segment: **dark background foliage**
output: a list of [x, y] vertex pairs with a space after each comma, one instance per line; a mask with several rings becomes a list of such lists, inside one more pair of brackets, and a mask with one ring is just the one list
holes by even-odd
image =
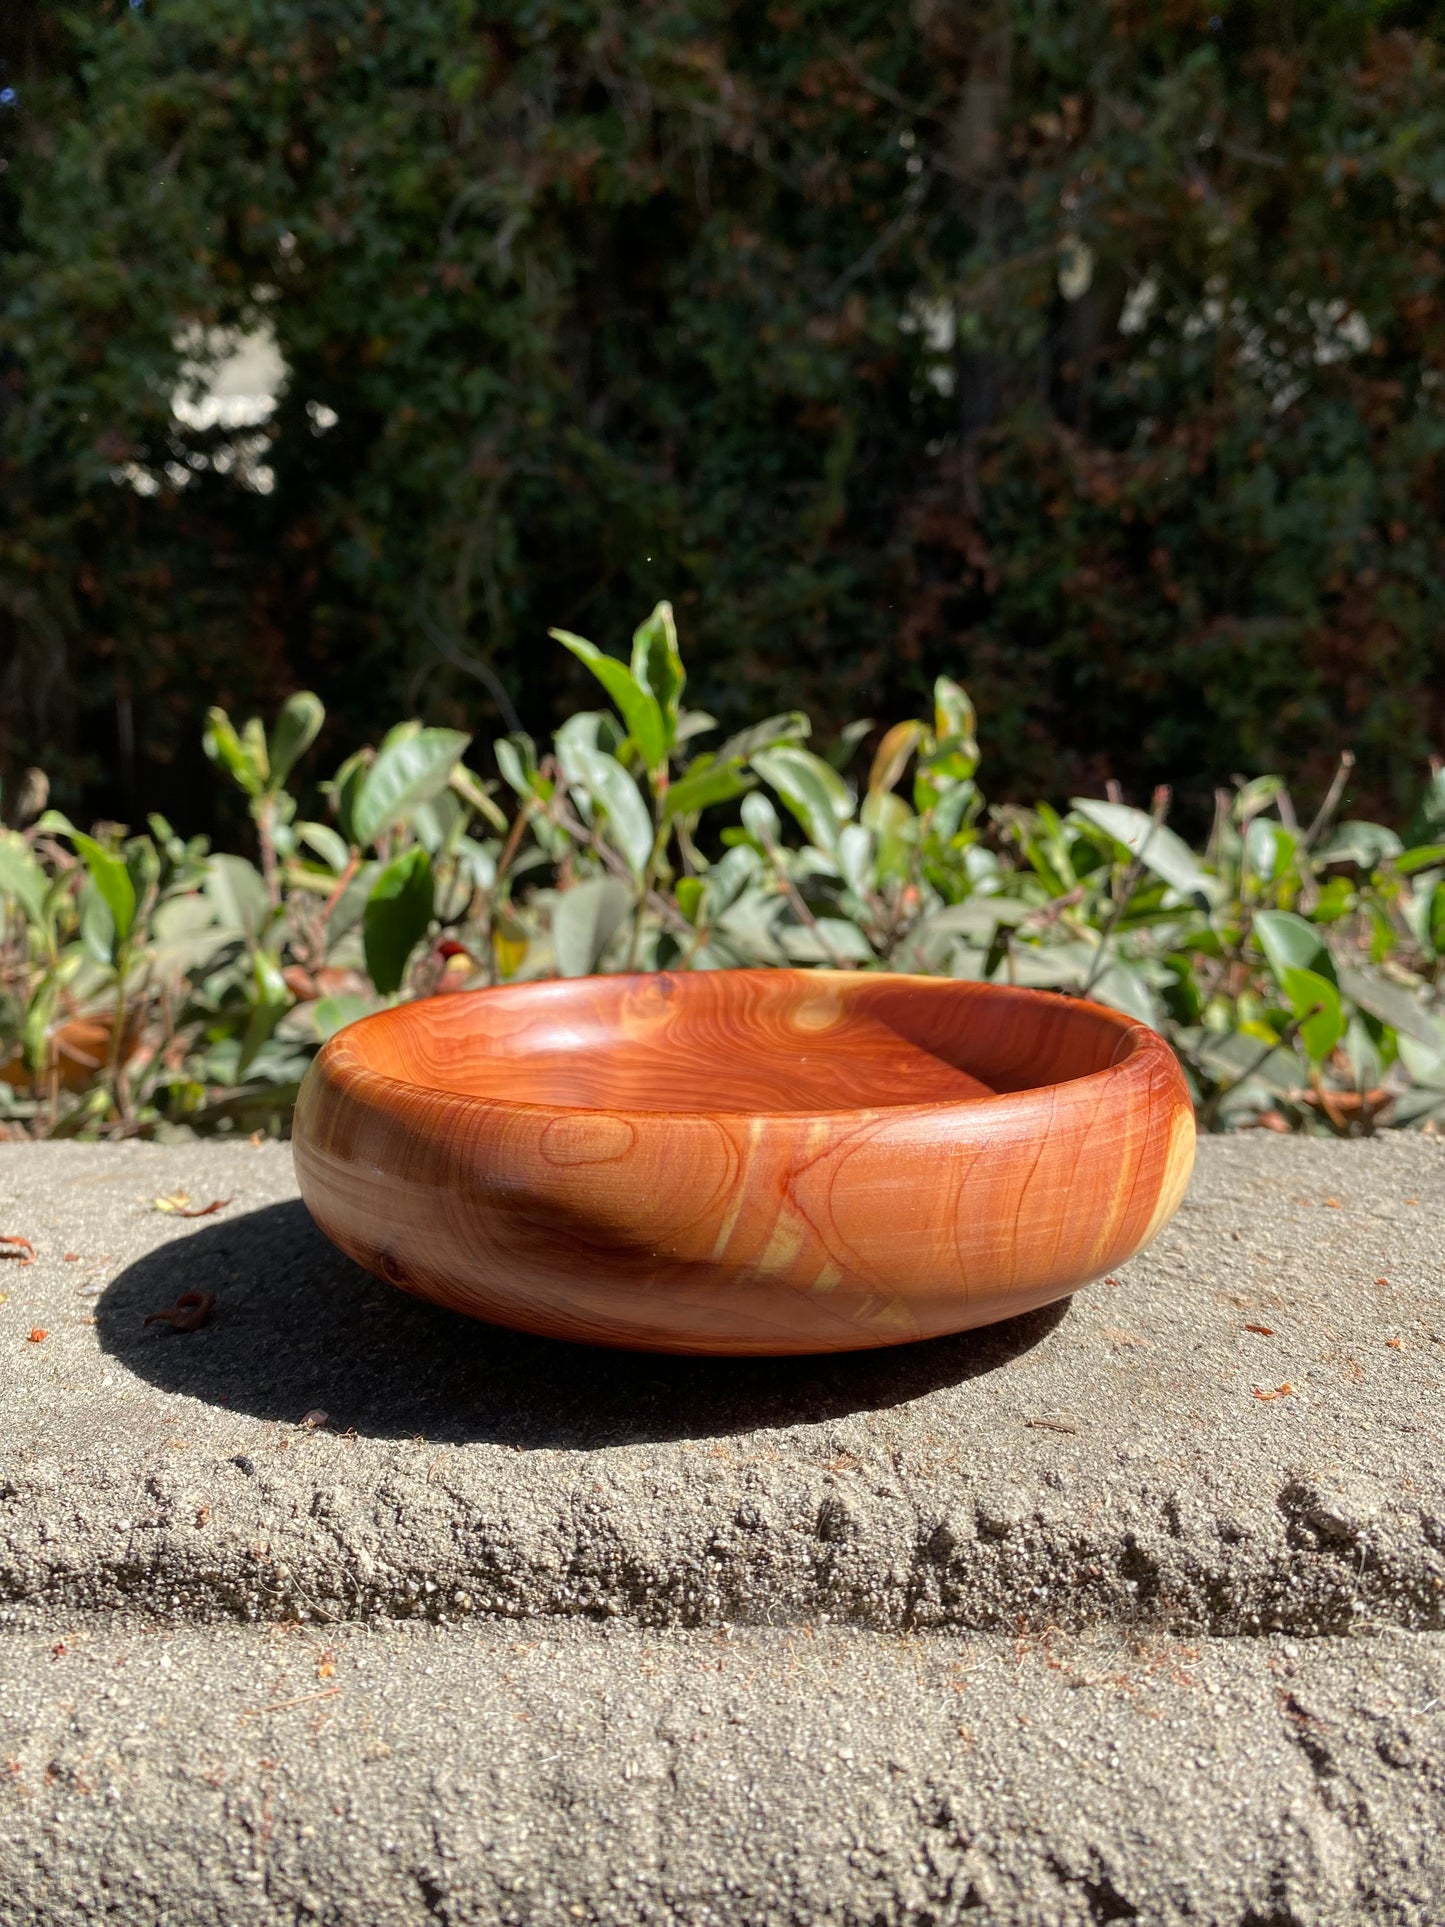
[[[1442, 735], [1445, 134], [1438, 7], [1367, 0], [633, 0], [100, 0], [10, 11], [0, 84], [0, 407], [0, 776], [41, 760], [70, 806], [207, 821], [198, 721], [207, 702], [266, 709], [297, 685], [321, 691], [336, 755], [404, 711], [493, 733], [517, 719], [540, 731], [587, 697], [579, 669], [543, 639], [554, 622], [614, 647], [661, 594], [676, 602], [698, 701], [727, 722], [799, 703], [832, 720], [913, 713], [940, 669], [974, 691], [993, 796], [1172, 780], [1196, 817], [1231, 772], [1277, 768], [1318, 789], [1342, 746], [1360, 754], [1355, 806], [1401, 815]], [[234, 436], [174, 419], [178, 329], [271, 324], [291, 374], [269, 429], [270, 493], [205, 464]]]

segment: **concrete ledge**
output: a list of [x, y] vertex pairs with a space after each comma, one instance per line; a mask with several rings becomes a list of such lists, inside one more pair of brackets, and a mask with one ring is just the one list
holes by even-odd
[[[963, 1918], [1026, 1927], [1131, 1919], [1241, 1927], [1439, 1926], [1445, 1907], [1445, 1494], [1441, 1410], [1445, 1304], [1435, 1238], [1445, 1200], [1445, 1146], [1402, 1136], [1365, 1143], [1211, 1140], [1186, 1207], [1149, 1253], [1067, 1306], [963, 1339], [834, 1361], [692, 1362], [595, 1353], [493, 1331], [417, 1304], [356, 1272], [308, 1224], [280, 1146], [8, 1147], [0, 1156], [0, 1231], [31, 1238], [39, 1258], [0, 1266], [0, 1927], [447, 1923], [920, 1927]], [[216, 1295], [215, 1322], [191, 1334], [144, 1321], [189, 1289]], [[178, 1188], [224, 1211], [184, 1222], [152, 1206]]]
[[[1121, 1625], [1213, 1634], [1445, 1626], [1445, 1469], [1440, 1420], [1445, 1318], [1437, 1232], [1445, 1206], [1445, 1146], [1403, 1134], [1358, 1144], [1252, 1138], [1205, 1141], [1191, 1198], [1150, 1252], [1067, 1306], [961, 1339], [831, 1361], [693, 1362], [600, 1353], [502, 1333], [418, 1304], [359, 1273], [310, 1227], [281, 1146], [6, 1147], [2, 1230], [33, 1239], [38, 1262], [0, 1264], [0, 1623], [20, 1630], [100, 1611], [199, 1620], [621, 1616], [653, 1627], [832, 1619], [874, 1629]], [[189, 1288], [216, 1294], [215, 1323], [191, 1334], [143, 1321]], [[229, 1207], [194, 1224], [156, 1213], [147, 1200], [178, 1188]]]
[[1445, 1914], [1444, 1638], [1394, 1633], [1342, 1642], [903, 1638], [839, 1631], [664, 1633], [571, 1625], [486, 1627], [93, 1630], [0, 1639], [0, 1921], [7, 1927], [117, 1919], [132, 1927], [231, 1927], [317, 1921], [336, 1927], [493, 1922], [529, 1927], [681, 1922], [730, 1927], [983, 1921], [1006, 1927], [1073, 1927], [1122, 1920], [1238, 1927], [1437, 1923]]

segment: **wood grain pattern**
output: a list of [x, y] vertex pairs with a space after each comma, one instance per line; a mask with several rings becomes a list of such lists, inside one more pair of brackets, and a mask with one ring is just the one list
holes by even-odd
[[1150, 1029], [1098, 1005], [992, 985], [848, 972], [771, 970], [588, 978], [433, 998], [363, 1019], [331, 1039], [306, 1075], [297, 1108], [293, 1151], [302, 1195], [321, 1229], [363, 1266], [403, 1288], [475, 1316], [549, 1335], [641, 1349], [742, 1354], [819, 1352], [886, 1345], [977, 1326], [1042, 1305], [1111, 1270], [1156, 1234], [1180, 1202], [1193, 1164], [1194, 1122], [1187, 1086], [1169, 1047]]

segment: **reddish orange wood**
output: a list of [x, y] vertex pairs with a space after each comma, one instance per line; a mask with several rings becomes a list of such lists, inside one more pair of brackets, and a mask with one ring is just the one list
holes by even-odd
[[327, 1043], [302, 1084], [293, 1145], [302, 1195], [321, 1229], [362, 1265], [403, 1288], [480, 1318], [574, 1340], [677, 1352], [778, 1354], [875, 1347], [965, 1329], [1044, 1305], [1118, 1265], [1156, 1233], [1181, 1201], [1192, 1165], [1195, 1126], [1187, 1087], [1169, 1047], [1149, 1028], [1097, 1005], [991, 985], [865, 973], [774, 970], [584, 978], [422, 1000], [357, 1022]]

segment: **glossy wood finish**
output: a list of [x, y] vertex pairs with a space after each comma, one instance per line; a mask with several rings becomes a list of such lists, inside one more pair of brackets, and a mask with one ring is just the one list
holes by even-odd
[[978, 1326], [1052, 1301], [1117, 1266], [1155, 1234], [1181, 1201], [1193, 1162], [1194, 1122], [1188, 1091], [1170, 1048], [1150, 1029], [1097, 1005], [998, 986], [870, 973], [766, 971], [587, 978], [432, 998], [361, 1020], [331, 1039], [310, 1069], [298, 1100], [293, 1148], [302, 1195], [320, 1227], [359, 1263], [398, 1286], [480, 1318], [574, 1340], [676, 1352], [778, 1354], [875, 1347]]

